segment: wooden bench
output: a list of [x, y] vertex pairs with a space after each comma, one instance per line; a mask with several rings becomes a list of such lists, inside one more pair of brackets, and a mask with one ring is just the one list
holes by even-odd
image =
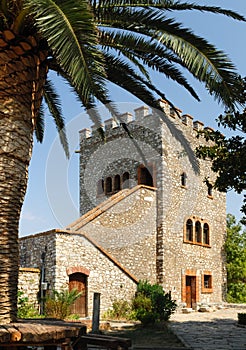
[[98, 334], [86, 334], [88, 335], [83, 335], [78, 338], [72, 346], [74, 350], [86, 350], [88, 349], [88, 345], [94, 345], [102, 347], [108, 349], [117, 349], [115, 350], [121, 349], [128, 350], [131, 346], [131, 340], [127, 338], [121, 338]]

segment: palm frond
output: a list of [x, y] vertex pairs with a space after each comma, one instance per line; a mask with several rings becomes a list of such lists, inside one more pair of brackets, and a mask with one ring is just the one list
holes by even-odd
[[198, 5], [194, 3], [183, 2], [170, 0], [158, 0], [148, 1], [134, 0], [129, 1], [117, 0], [103, 0], [99, 1], [89, 1], [94, 13], [98, 16], [96, 17], [102, 19], [106, 14], [113, 9], [120, 8], [130, 8], [134, 9], [145, 8], [156, 8], [163, 11], [185, 11], [189, 10], [191, 11], [195, 10], [205, 12], [217, 14], [221, 14], [239, 21], [246, 21], [245, 17], [235, 11], [230, 10], [215, 6]]
[[[135, 61], [130, 58], [133, 57], [138, 58], [137, 65], [137, 69], [140, 66], [152, 68], [154, 70], [164, 74], [167, 77], [178, 83], [189, 91], [193, 97], [199, 100], [199, 98], [194, 90], [180, 71], [173, 63], [183, 65], [182, 60], [168, 50], [156, 40], [150, 40], [146, 37], [139, 37], [131, 33], [126, 33], [121, 31], [116, 33], [103, 33], [100, 43], [103, 42], [103, 50], [105, 46], [105, 55], [107, 55], [108, 49], [110, 47], [127, 57], [135, 65]], [[146, 78], [150, 78], [148, 74]], [[141, 68], [139, 72], [142, 72]]]
[[108, 19], [112, 26], [125, 30], [130, 30], [135, 33], [139, 33], [143, 35], [149, 36], [158, 40], [168, 49], [174, 52], [182, 61], [184, 67], [197, 79], [204, 83], [209, 92], [220, 102], [231, 108], [235, 107], [238, 101], [236, 82], [237, 82], [237, 75], [235, 72], [235, 68], [229, 59], [223, 52], [218, 50], [204, 39], [192, 33], [192, 31], [184, 27], [179, 23], [175, 22], [173, 19], [164, 17], [158, 10], [149, 8], [133, 12], [129, 9], [115, 9], [113, 12], [113, 17]]
[[47, 80], [44, 87], [44, 97], [45, 101], [47, 104], [50, 112], [55, 122], [59, 135], [60, 140], [66, 155], [68, 159], [69, 157], [69, 149], [66, 135], [65, 126], [64, 120], [62, 116], [61, 105], [58, 97], [52, 84], [49, 80]]
[[39, 109], [39, 112], [36, 118], [35, 133], [36, 138], [38, 142], [42, 143], [44, 134], [44, 108], [43, 103], [42, 103]]
[[44, 39], [46, 39], [50, 50], [63, 70], [69, 75], [71, 80], [76, 88], [80, 90], [83, 95], [85, 100], [97, 89], [99, 85], [103, 87], [105, 75], [104, 68], [103, 56], [97, 48], [97, 32], [96, 27], [93, 21], [92, 15], [89, 9], [87, 0], [70, 0], [57, 2], [50, 0], [42, 0], [38, 1], [30, 0], [26, 0], [25, 5], [30, 9], [30, 13], [34, 21], [36, 26]]

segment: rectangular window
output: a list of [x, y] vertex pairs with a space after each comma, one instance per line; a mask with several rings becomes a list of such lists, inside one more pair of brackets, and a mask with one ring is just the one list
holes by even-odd
[[211, 293], [213, 292], [212, 279], [212, 274], [209, 272], [207, 272], [202, 275], [202, 293]]

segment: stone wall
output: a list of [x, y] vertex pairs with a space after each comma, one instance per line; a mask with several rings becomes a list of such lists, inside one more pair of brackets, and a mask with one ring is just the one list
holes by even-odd
[[23, 292], [22, 298], [23, 297], [27, 297], [28, 299], [28, 303], [32, 304], [34, 307], [38, 308], [38, 297], [40, 281], [40, 270], [35, 268], [21, 268], [19, 269], [19, 273], [18, 290], [22, 292]]
[[151, 189], [144, 186], [140, 186], [128, 191], [124, 198], [119, 201], [116, 195], [112, 200], [112, 207], [108, 202], [107, 210], [103, 211], [103, 206], [98, 208], [99, 215], [87, 222], [82, 228], [82, 232], [86, 232], [86, 234], [104, 248], [108, 253], [112, 255], [127, 269], [135, 276], [139, 279], [146, 279], [153, 283], [156, 283], [156, 193], [155, 189]]

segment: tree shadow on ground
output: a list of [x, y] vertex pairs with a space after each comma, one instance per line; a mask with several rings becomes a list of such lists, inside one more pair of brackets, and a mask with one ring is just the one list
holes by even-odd
[[141, 347], [141, 350], [148, 349], [148, 345], [152, 350], [156, 348], [171, 349], [184, 349], [185, 347], [179, 339], [167, 325], [167, 323], [163, 323], [150, 326], [143, 326], [140, 324], [136, 324], [126, 328], [119, 328], [115, 329], [115, 328], [102, 332], [105, 334], [112, 336], [129, 338], [132, 340], [132, 344], [134, 348]]

